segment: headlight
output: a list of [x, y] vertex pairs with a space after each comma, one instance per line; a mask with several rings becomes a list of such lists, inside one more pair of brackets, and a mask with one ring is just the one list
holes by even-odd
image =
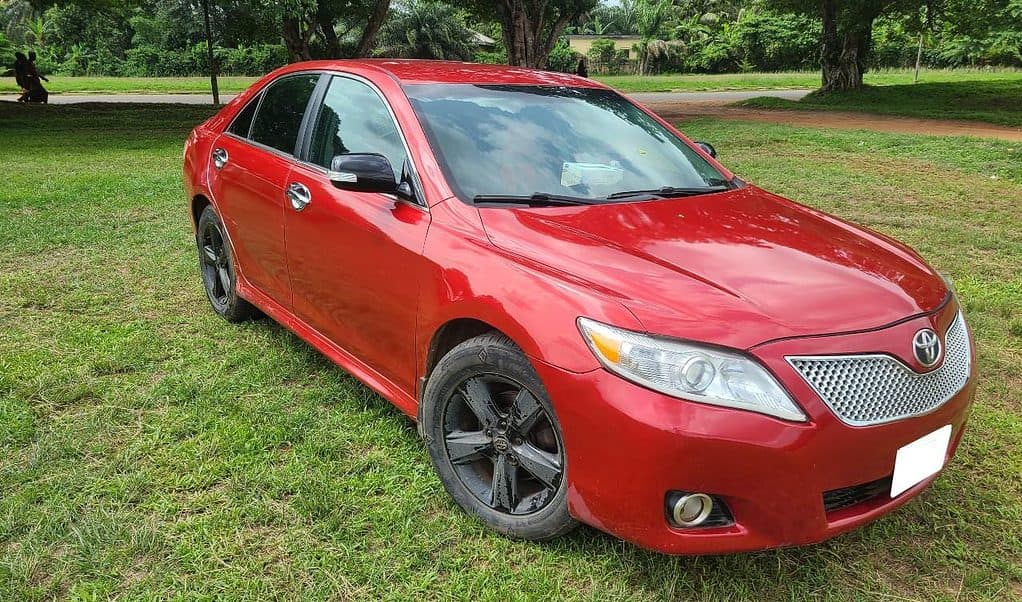
[[762, 413], [788, 420], [805, 421], [807, 417], [775, 380], [758, 362], [742, 354], [690, 343], [654, 337], [613, 327], [585, 318], [578, 318], [578, 325], [587, 343], [600, 362], [610, 371], [628, 380], [673, 397]]

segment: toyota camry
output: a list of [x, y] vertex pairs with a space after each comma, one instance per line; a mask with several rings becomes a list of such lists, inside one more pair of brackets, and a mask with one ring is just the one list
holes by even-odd
[[691, 140], [641, 105], [587, 78], [518, 68], [442, 62], [370, 60], [297, 63], [268, 74], [189, 134], [184, 155], [184, 179], [204, 290], [214, 311], [231, 323], [265, 314], [288, 328], [416, 421], [436, 474], [455, 502], [469, 514], [507, 536], [538, 540], [556, 537], [583, 523], [647, 548], [675, 554], [721, 553], [818, 542], [868, 523], [914, 498], [938, 476], [962, 438], [975, 386], [975, 354], [970, 333], [950, 283], [907, 246], [876, 232], [772, 194], [733, 174], [717, 160], [712, 145]]

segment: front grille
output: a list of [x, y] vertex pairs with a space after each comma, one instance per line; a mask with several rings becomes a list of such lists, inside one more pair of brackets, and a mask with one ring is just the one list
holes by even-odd
[[823, 494], [823, 501], [826, 512], [830, 512], [855, 505], [875, 498], [891, 491], [892, 477], [886, 477], [881, 479], [867, 483], [828, 491]]
[[883, 423], [931, 411], [945, 403], [965, 386], [970, 373], [971, 357], [967, 332], [963, 317], [960, 312], [945, 334], [945, 357], [940, 367], [930, 372], [919, 374], [891, 355], [868, 355], [788, 357], [789, 362], [836, 415], [847, 424], [861, 426]]

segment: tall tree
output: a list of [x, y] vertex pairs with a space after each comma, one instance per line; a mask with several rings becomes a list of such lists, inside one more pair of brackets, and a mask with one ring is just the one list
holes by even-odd
[[637, 0], [634, 4], [635, 18], [636, 24], [641, 40], [637, 47], [639, 55], [639, 71], [640, 75], [648, 74], [651, 61], [660, 56], [665, 56], [671, 54], [672, 46], [660, 38], [665, 23], [674, 7], [672, 0]]
[[821, 91], [852, 90], [861, 88], [871, 46], [873, 22], [882, 14], [899, 9], [921, 8], [928, 0], [771, 0], [771, 4], [782, 10], [791, 10], [820, 17], [822, 21], [822, 31], [820, 45], [820, 59], [822, 71]]
[[503, 40], [507, 49], [509, 64], [534, 68], [544, 68], [550, 54], [567, 25], [599, 5], [599, 0], [469, 0], [469, 5], [480, 18], [497, 20], [501, 25]]
[[[282, 2], [267, 0], [270, 7], [279, 10], [284, 41], [292, 60], [308, 60], [313, 58], [311, 42], [317, 34], [322, 38], [327, 56], [331, 58], [339, 58], [343, 56], [360, 57], [368, 56], [374, 48], [376, 38], [387, 16], [391, 0], [286, 0]], [[357, 39], [349, 49], [341, 44], [344, 38], [357, 32]], [[337, 28], [344, 28], [338, 35]]]
[[433, 0], [406, 0], [398, 9], [382, 29], [380, 36], [380, 47], [377, 52], [383, 56], [409, 58], [452, 60], [470, 60], [476, 47], [473, 34], [466, 26], [463, 13], [449, 3]]

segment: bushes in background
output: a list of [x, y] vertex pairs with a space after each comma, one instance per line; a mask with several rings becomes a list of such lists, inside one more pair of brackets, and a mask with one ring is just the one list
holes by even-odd
[[[55, 65], [51, 70], [66, 75], [143, 76], [147, 77], [203, 75], [209, 73], [206, 45], [198, 43], [185, 50], [166, 50], [151, 46], [143, 46], [126, 49], [124, 59], [104, 49], [90, 52], [80, 47], [70, 49], [63, 61]], [[260, 75], [288, 63], [287, 52], [283, 45], [264, 44], [234, 48], [215, 48], [214, 55], [219, 65], [219, 72], [226, 75]]]
[[[647, 48], [665, 48], [646, 68], [651, 72], [685, 72], [718, 73], [752, 71], [816, 70], [819, 66], [820, 20], [801, 14], [775, 12], [750, 1], [743, 8], [734, 2], [730, 10], [717, 13], [700, 13], [695, 3], [683, 5], [676, 3], [674, 13], [656, 33], [655, 37], [639, 42]], [[958, 33], [946, 23], [925, 34], [923, 65], [933, 68], [996, 66], [1022, 67], [1022, 31], [1007, 23], [978, 38]], [[912, 14], [879, 18], [874, 25], [870, 69], [909, 67], [914, 65], [918, 48], [920, 19]], [[613, 34], [638, 34], [636, 26], [623, 26], [622, 5], [596, 10], [588, 22], [579, 25], [577, 31], [592, 34], [598, 29]], [[628, 63], [610, 61], [608, 50], [612, 40], [595, 40], [589, 59], [603, 72], [626, 72]], [[1018, 0], [1018, 14], [1022, 15], [1022, 0]]]

